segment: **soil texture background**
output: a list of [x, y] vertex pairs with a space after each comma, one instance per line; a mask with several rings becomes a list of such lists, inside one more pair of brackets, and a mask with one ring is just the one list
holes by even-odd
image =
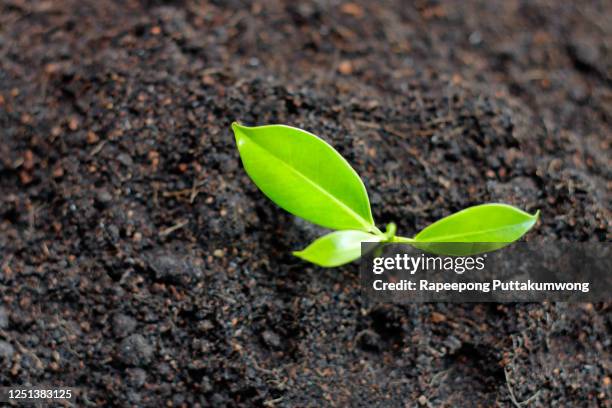
[[402, 235], [409, 235], [445, 215], [482, 202], [506, 202], [543, 215], [530, 235], [569, 241], [610, 240], [612, 85], [612, 3], [605, 1], [253, 1], [44, 1], [0, 0], [0, 385], [65, 385], [79, 388], [77, 406], [228, 407], [358, 406], [445, 407], [525, 406], [611, 407], [611, 304], [374, 304], [361, 297], [357, 265], [323, 270], [291, 256], [323, 231], [280, 210], [260, 193], [243, 171], [229, 127], [234, 120], [247, 124], [283, 123], [303, 128], [323, 137], [341, 152], [364, 179], [378, 225], [395, 220]]

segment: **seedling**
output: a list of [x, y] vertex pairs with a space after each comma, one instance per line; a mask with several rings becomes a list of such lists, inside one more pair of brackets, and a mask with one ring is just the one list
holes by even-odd
[[[411, 238], [396, 235], [396, 224], [389, 223], [384, 232], [377, 228], [373, 219], [367, 192], [360, 177], [344, 158], [330, 145], [315, 135], [300, 129], [283, 125], [272, 125], [248, 127], [233, 123], [232, 127], [244, 168], [251, 179], [268, 198], [287, 211], [310, 222], [335, 231], [318, 238], [303, 250], [294, 252], [298, 257], [324, 267], [333, 267], [345, 264], [361, 257], [361, 242], [388, 243], [406, 243], [431, 253], [442, 255], [473, 255], [498, 249], [519, 239], [537, 222], [539, 211], [532, 215], [509, 205], [496, 203], [473, 206], [439, 220], [430, 225]], [[475, 245], [459, 245], [455, 248], [447, 243], [467, 243]]]

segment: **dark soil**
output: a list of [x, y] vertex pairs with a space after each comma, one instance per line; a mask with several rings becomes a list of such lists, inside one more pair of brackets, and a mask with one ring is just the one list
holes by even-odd
[[77, 406], [404, 406], [408, 407], [509, 406], [535, 396], [529, 406], [611, 407], [611, 304], [372, 304], [361, 297], [357, 265], [325, 270], [305, 263], [290, 255], [322, 232], [275, 207], [251, 183], [240, 164], [229, 125], [235, 119], [247, 124], [284, 123], [310, 130], [331, 142], [364, 178], [379, 226], [394, 219], [405, 236], [443, 216], [476, 203], [499, 201], [542, 212], [542, 220], [530, 235], [573, 241], [610, 240], [612, 93], [612, 2], [529, 1], [370, 2], [226, 1], [44, 1], [2, 0], [0, 8], [0, 384], [70, 385], [81, 389]]

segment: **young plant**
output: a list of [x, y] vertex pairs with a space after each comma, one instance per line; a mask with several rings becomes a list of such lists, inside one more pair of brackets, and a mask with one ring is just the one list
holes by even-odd
[[[272, 125], [248, 127], [233, 122], [232, 126], [243, 165], [248, 175], [264, 194], [283, 209], [310, 222], [335, 231], [318, 238], [303, 250], [294, 252], [298, 257], [324, 267], [335, 267], [352, 261], [361, 257], [361, 242], [393, 242], [406, 243], [428, 252], [441, 255], [467, 256], [495, 250], [515, 241], [525, 234], [537, 222], [539, 211], [532, 215], [514, 207], [503, 204], [486, 204], [470, 207], [435, 222], [411, 238], [396, 236], [396, 224], [388, 224], [385, 233], [377, 228], [373, 219], [368, 196], [362, 180], [345, 159], [330, 145], [315, 135], [300, 129], [283, 125]], [[473, 243], [473, 245], [453, 245], [447, 243]]]

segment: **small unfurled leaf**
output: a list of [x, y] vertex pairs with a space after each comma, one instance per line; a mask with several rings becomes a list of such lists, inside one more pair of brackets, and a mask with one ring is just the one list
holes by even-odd
[[380, 242], [383, 236], [370, 234], [362, 231], [347, 230], [333, 232], [319, 238], [313, 242], [303, 250], [294, 252], [294, 255], [308, 261], [324, 267], [333, 267], [348, 263], [361, 257], [361, 242]]
[[263, 193], [278, 205], [289, 212], [306, 220], [330, 229], [345, 230], [377, 231], [372, 216], [368, 196], [364, 185], [357, 174], [343, 157], [332, 147], [317, 136], [299, 129], [282, 125], [271, 125], [255, 127], [247, 127], [234, 123], [232, 126], [241, 158], [246, 172]]
[[[509, 205], [501, 204], [485, 204], [468, 208], [439, 220], [425, 228], [415, 236], [411, 245], [428, 252], [445, 255], [467, 256], [492, 251], [503, 247], [517, 240], [533, 227], [537, 221], [540, 212], [532, 215]], [[460, 243], [455, 246], [449, 243]]]

